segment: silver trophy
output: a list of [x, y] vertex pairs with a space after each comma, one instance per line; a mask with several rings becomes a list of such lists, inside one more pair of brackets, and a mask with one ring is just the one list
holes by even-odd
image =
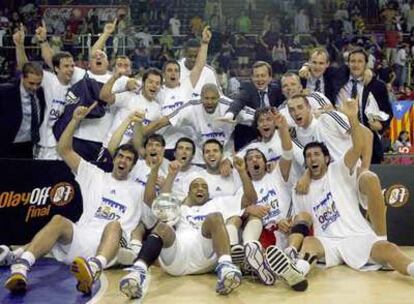
[[180, 208], [181, 202], [174, 194], [170, 193], [162, 193], [155, 199], [152, 205], [152, 211], [155, 216], [161, 221], [170, 225], [175, 225], [179, 221], [181, 210]]

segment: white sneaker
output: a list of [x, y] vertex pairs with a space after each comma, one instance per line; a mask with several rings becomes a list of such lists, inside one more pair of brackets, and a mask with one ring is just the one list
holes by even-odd
[[222, 262], [217, 265], [215, 270], [217, 277], [216, 292], [222, 295], [226, 295], [230, 293], [241, 284], [242, 273], [239, 268], [233, 264], [229, 262]]
[[149, 286], [150, 278], [149, 272], [139, 266], [134, 266], [128, 269], [132, 270], [125, 276], [121, 279], [120, 284], [120, 291], [126, 296], [131, 299], [139, 299], [143, 298]]
[[273, 285], [275, 282], [275, 277], [272, 272], [268, 269], [266, 264], [264, 262], [264, 258], [262, 246], [258, 241], [252, 241], [245, 244], [244, 249], [247, 263], [250, 267], [255, 273], [262, 283], [266, 285]]
[[284, 279], [288, 285], [292, 287], [296, 291], [304, 291], [308, 288], [308, 283], [306, 279], [302, 273], [297, 269], [293, 261], [280, 249], [275, 246], [269, 246], [266, 250], [265, 261], [269, 269], [276, 275]]

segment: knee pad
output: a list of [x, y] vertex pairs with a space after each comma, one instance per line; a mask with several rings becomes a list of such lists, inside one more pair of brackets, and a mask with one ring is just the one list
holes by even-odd
[[297, 233], [301, 234], [305, 237], [309, 235], [310, 231], [310, 229], [307, 223], [305, 222], [297, 222], [291, 229], [291, 233]]

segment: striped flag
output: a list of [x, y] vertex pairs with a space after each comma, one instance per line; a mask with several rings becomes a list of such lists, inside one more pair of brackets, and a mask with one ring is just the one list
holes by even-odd
[[393, 117], [391, 121], [390, 128], [390, 138], [393, 143], [398, 137], [400, 131], [405, 130], [410, 132], [410, 139], [413, 146], [413, 139], [414, 117], [414, 112], [413, 101], [396, 101], [392, 103]]

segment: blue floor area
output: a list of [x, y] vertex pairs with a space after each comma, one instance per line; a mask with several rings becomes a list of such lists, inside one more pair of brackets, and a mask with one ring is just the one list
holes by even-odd
[[48, 258], [38, 260], [28, 275], [28, 291], [23, 295], [11, 295], [8, 290], [4, 288], [4, 283], [10, 274], [9, 267], [0, 267], [0, 304], [7, 304], [27, 303], [34, 304], [57, 303], [70, 303], [77, 304], [86, 303], [99, 291], [100, 283], [96, 282], [93, 289], [92, 295], [88, 296], [84, 296], [76, 290], [76, 280], [69, 271], [69, 266], [58, 262], [56, 260]]

